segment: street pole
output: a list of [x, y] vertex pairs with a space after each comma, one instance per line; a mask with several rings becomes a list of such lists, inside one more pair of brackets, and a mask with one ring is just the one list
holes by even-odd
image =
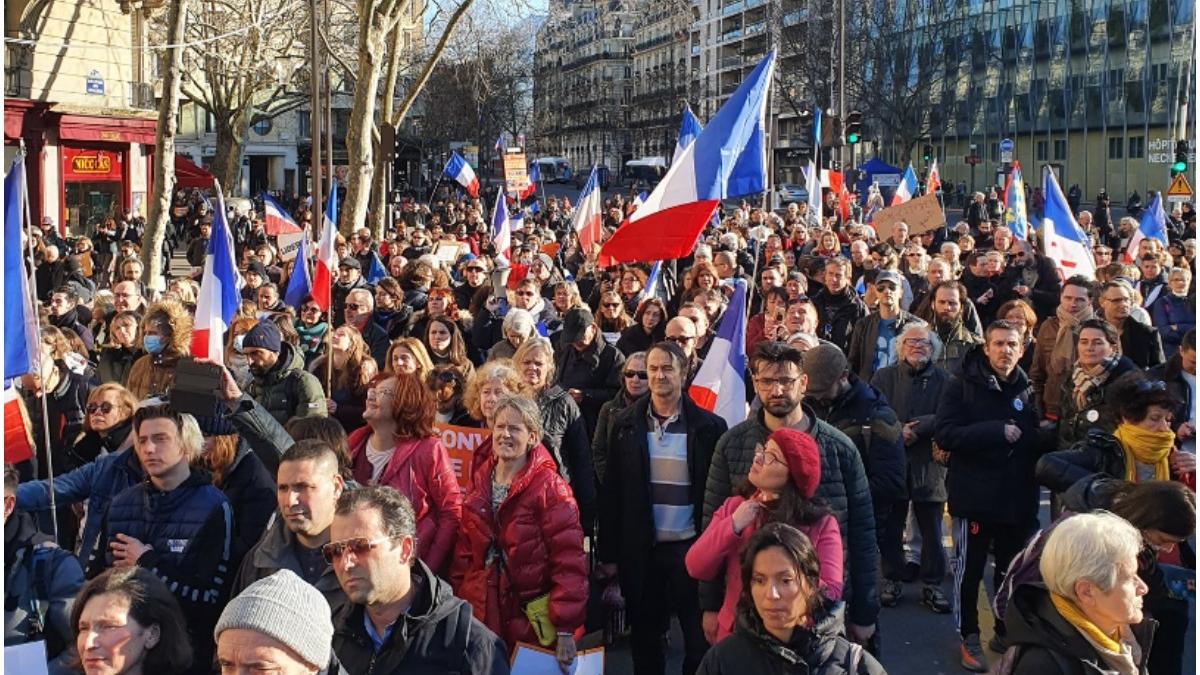
[[318, 19], [317, 0], [310, 0], [310, 83], [311, 95], [310, 128], [311, 143], [310, 154], [310, 195], [313, 199], [311, 225], [317, 229], [315, 240], [319, 240], [323, 220], [320, 214], [323, 212], [323, 204], [321, 184], [321, 113], [320, 83], [322, 78], [320, 72]]
[[[839, 98], [837, 115], [840, 119], [844, 119], [847, 111], [846, 102], [845, 47], [846, 43], [845, 0], [838, 0], [839, 12], [838, 44], [839, 54], [838, 76]], [[838, 156], [840, 168], [844, 177], [845, 167], [843, 146], [839, 146]]]
[[[322, 71], [325, 82], [324, 92], [326, 129], [325, 141], [326, 160], [328, 168], [329, 188], [331, 192], [336, 189], [336, 183], [334, 175], [333, 135], [334, 127], [332, 115], [332, 81], [327, 68], [323, 68]], [[324, 19], [326, 31], [330, 24], [330, 0], [324, 0], [323, 6], [325, 15]], [[339, 223], [334, 223], [335, 229]]]

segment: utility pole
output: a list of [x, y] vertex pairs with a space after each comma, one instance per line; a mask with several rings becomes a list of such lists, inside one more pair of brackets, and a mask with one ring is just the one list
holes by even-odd
[[[333, 145], [334, 123], [332, 115], [332, 77], [328, 68], [321, 68], [325, 82], [324, 94], [325, 100], [325, 118], [326, 122], [325, 147], [330, 192], [335, 190]], [[330, 17], [330, 0], [324, 0], [323, 4], [324, 10], [324, 28], [326, 32], [331, 24]]]
[[[846, 103], [846, 88], [845, 55], [846, 39], [845, 4], [846, 0], [837, 0], [839, 9], [838, 48], [838, 82], [839, 92], [837, 114], [840, 119], [844, 119], [847, 112]], [[844, 158], [844, 150], [838, 149], [838, 157], [842, 172], [846, 170]]]
[[318, 0], [310, 0], [310, 89], [310, 134], [311, 138], [310, 159], [310, 194], [313, 199], [311, 224], [316, 230], [318, 238], [322, 228], [322, 219], [323, 205], [321, 179], [322, 166], [321, 161], [321, 127], [322, 111], [320, 91], [322, 80], [319, 55]]

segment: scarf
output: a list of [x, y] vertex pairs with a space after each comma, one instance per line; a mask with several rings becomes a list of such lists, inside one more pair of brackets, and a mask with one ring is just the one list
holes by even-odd
[[1116, 437], [1125, 453], [1126, 467], [1125, 481], [1137, 481], [1137, 463], [1153, 465], [1155, 480], [1170, 480], [1170, 472], [1167, 458], [1174, 445], [1175, 435], [1174, 431], [1158, 432], [1149, 431], [1122, 421], [1113, 434]]
[[299, 336], [301, 345], [303, 350], [308, 353], [315, 353], [319, 352], [325, 335], [329, 328], [329, 324], [323, 321], [315, 324], [311, 327], [305, 326], [302, 322], [296, 321], [294, 326]]
[[1099, 388], [1108, 380], [1120, 359], [1115, 355], [1103, 361], [1090, 367], [1076, 366], [1072, 374], [1074, 386], [1073, 395], [1077, 410], [1082, 411], [1087, 407], [1088, 397], [1093, 390]]
[[1114, 637], [1104, 634], [1091, 620], [1086, 617], [1074, 602], [1062, 595], [1050, 593], [1051, 600], [1057, 612], [1069, 623], [1083, 634], [1089, 641], [1106, 650], [1113, 652], [1120, 653], [1121, 649], [1120, 643]]
[[1076, 358], [1075, 347], [1074, 329], [1083, 321], [1095, 318], [1094, 310], [1088, 303], [1079, 313], [1073, 314], [1067, 311], [1060, 305], [1056, 310], [1056, 315], [1059, 321], [1059, 325], [1054, 345], [1051, 352], [1050, 368], [1052, 372], [1067, 372]]

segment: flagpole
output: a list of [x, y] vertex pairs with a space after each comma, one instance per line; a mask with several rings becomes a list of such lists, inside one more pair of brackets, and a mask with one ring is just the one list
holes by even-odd
[[445, 174], [445, 167], [436, 181], [432, 191], [427, 202], [427, 209], [432, 210], [432, 203], [435, 198], [437, 189], [440, 185]]
[[[57, 508], [54, 485], [54, 473], [49, 425], [49, 418], [46, 383], [42, 378], [41, 326], [34, 315], [31, 319], [36, 337], [37, 348], [34, 355], [34, 365], [41, 391], [39, 396], [42, 416], [42, 426], [47, 474], [49, 485], [50, 513], [54, 539], [57, 543], [59, 539], [59, 531], [57, 519]], [[27, 155], [23, 138], [20, 142], [20, 153], [23, 157], [21, 189], [24, 203], [24, 221], [21, 229], [26, 235], [27, 256], [30, 270], [36, 270], [36, 260], [31, 229], [32, 220], [30, 211], [28, 191]], [[31, 299], [38, 297], [36, 273], [29, 273], [31, 298], [21, 299], [32, 307]]]
[[[329, 327], [326, 332], [326, 361], [325, 390], [327, 394], [327, 398], [331, 398], [332, 390], [331, 382], [332, 378], [332, 336], [334, 325], [334, 319], [332, 315], [333, 305], [333, 281], [339, 270], [335, 269], [330, 271], [328, 282], [329, 288], [327, 296], [330, 300], [330, 306]], [[336, 181], [331, 171], [330, 178], [330, 193], [333, 194], [336, 189]], [[332, 222], [336, 234], [338, 222]], [[322, 212], [324, 218], [325, 209], [323, 207]], [[337, 263], [340, 268], [340, 260]]]

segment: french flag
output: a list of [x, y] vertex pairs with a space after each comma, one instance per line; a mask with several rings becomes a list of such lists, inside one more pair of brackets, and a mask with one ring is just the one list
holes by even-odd
[[730, 428], [746, 419], [747, 415], [745, 374], [746, 362], [745, 341], [746, 319], [746, 286], [744, 281], [738, 280], [727, 311], [721, 319], [708, 354], [689, 389], [689, 395], [698, 406], [723, 418]]
[[1139, 227], [1132, 235], [1123, 257], [1126, 264], [1133, 263], [1141, 241], [1145, 239], [1158, 239], [1165, 249], [1169, 244], [1166, 229], [1166, 216], [1162, 206], [1162, 200], [1161, 193], [1155, 195], [1141, 216]]
[[1051, 168], [1046, 167], [1043, 174], [1044, 214], [1042, 221], [1042, 231], [1046, 256], [1056, 264], [1061, 277], [1065, 278], [1075, 275], [1081, 275], [1095, 279], [1095, 265], [1086, 234], [1080, 229]]
[[703, 128], [698, 119], [693, 113], [688, 105], [685, 105], [682, 116], [681, 124], [676, 147], [672, 159], [673, 164], [681, 157], [684, 150], [694, 142], [701, 132]]
[[197, 300], [191, 347], [192, 357], [207, 358], [217, 363], [223, 363], [223, 341], [225, 333], [240, 305], [237, 274], [234, 262], [233, 241], [226, 220], [226, 212], [220, 185], [216, 183], [217, 208], [213, 210], [213, 235], [209, 239], [201, 284]]
[[280, 204], [267, 193], [264, 191], [260, 193], [264, 203], [264, 221], [266, 235], [277, 236], [281, 234], [301, 232], [301, 229]]
[[479, 182], [472, 168], [456, 150], [451, 155], [444, 169], [444, 176], [453, 179], [463, 187], [472, 198], [477, 198], [479, 193]]
[[511, 226], [506, 205], [506, 201], [502, 192], [498, 192], [492, 218], [492, 234], [495, 253], [498, 260], [502, 260], [507, 264], [511, 264]]
[[331, 305], [331, 287], [337, 265], [337, 256], [335, 248], [335, 242], [337, 231], [337, 189], [330, 189], [323, 217], [323, 228], [321, 238], [318, 245], [313, 277], [312, 294], [314, 302], [321, 308], [322, 312], [328, 312]]
[[284, 303], [298, 310], [305, 299], [312, 294], [312, 282], [308, 267], [309, 261], [309, 255], [308, 251], [311, 244], [307, 235], [300, 240], [296, 257], [293, 262], [293, 267], [284, 296]]
[[916, 193], [918, 188], [918, 183], [914, 169], [910, 162], [894, 194], [890, 205], [895, 206], [911, 200]]
[[661, 275], [662, 261], [655, 261], [650, 271], [646, 282], [643, 289], [639, 295], [638, 300], [639, 303], [647, 299], [654, 297], [659, 297], [660, 289], [660, 279]]
[[540, 171], [536, 162], [528, 174], [529, 185], [518, 195], [518, 201], [523, 201], [535, 196], [537, 189], [537, 183], [540, 182]]
[[682, 257], [692, 250], [699, 235], [723, 199], [762, 192], [767, 188], [767, 153], [765, 141], [767, 96], [774, 70], [776, 55], [772, 50], [754, 69], [691, 144], [684, 148], [644, 203], [630, 216], [628, 225], [619, 229], [601, 251], [600, 263], [667, 260]]
[[573, 215], [572, 224], [572, 229], [577, 233], [580, 249], [586, 252], [590, 252], [593, 246], [600, 244], [602, 233], [602, 212], [601, 191], [598, 184], [598, 171], [594, 165], [590, 175], [581, 193]]

